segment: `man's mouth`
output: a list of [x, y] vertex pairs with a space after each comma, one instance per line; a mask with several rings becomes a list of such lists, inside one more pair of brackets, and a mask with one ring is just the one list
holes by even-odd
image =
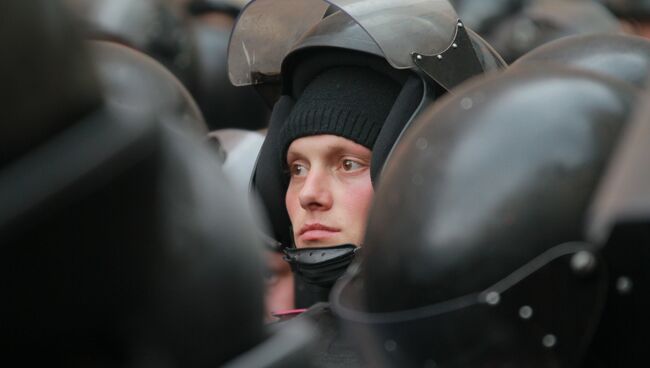
[[300, 240], [305, 241], [311, 241], [322, 240], [333, 236], [340, 232], [340, 229], [335, 228], [331, 227], [318, 223], [304, 225], [300, 230], [299, 235]]

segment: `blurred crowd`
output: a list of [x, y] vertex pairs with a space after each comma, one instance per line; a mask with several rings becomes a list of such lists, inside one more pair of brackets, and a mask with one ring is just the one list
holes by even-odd
[[644, 367], [646, 342], [650, 339], [650, 271], [650, 113], [650, 0], [5, 0], [0, 3], [0, 115], [0, 222], [3, 353], [14, 366], [118, 367]]

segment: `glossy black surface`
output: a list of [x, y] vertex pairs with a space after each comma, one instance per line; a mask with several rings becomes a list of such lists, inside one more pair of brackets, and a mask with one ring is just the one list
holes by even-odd
[[74, 120], [97, 107], [101, 102], [97, 79], [91, 66], [88, 54], [81, 44], [81, 40], [70, 23], [65, 10], [56, 2], [35, 2], [5, 1], [0, 4], [0, 44], [2, 44], [4, 57], [0, 58], [0, 78], [2, 85], [0, 96], [0, 167], [27, 152], [32, 148], [72, 124]]
[[[504, 277], [517, 267], [549, 248], [564, 242], [582, 240], [583, 214], [634, 101], [634, 88], [575, 70], [539, 71], [521, 68], [467, 87], [425, 112], [414, 124], [399, 144], [385, 169], [382, 186], [376, 192], [377, 200], [370, 216], [366, 240], [366, 291], [376, 311], [409, 308], [436, 303], [481, 290]], [[390, 296], [398, 292], [402, 295], [398, 300]], [[394, 217], [393, 213], [401, 213], [400, 220]], [[405, 290], [400, 286], [405, 283], [411, 286]]]
[[180, 81], [159, 62], [139, 51], [113, 42], [97, 41], [87, 42], [94, 59], [106, 97], [106, 103], [111, 106], [118, 106], [127, 110], [142, 113], [146, 112], [156, 115], [162, 120], [173, 120], [180, 128], [206, 135], [208, 128], [200, 111], [194, 99]]
[[650, 40], [637, 36], [618, 34], [597, 34], [589, 35], [570, 36], [563, 39], [554, 41], [537, 48], [523, 56], [514, 65], [529, 65], [533, 66], [546, 64], [557, 65], [566, 65], [587, 70], [630, 83], [638, 87], [644, 87], [650, 70]]
[[344, 319], [366, 353], [379, 366], [511, 367], [575, 367], [583, 362], [598, 326], [609, 294], [611, 258], [601, 253], [604, 244], [589, 244], [584, 230], [588, 209], [633, 110], [638, 91], [628, 84], [575, 69], [520, 68], [465, 84], [421, 115], [397, 146], [388, 163], [371, 212], [361, 262], [352, 266], [349, 277], [335, 286], [332, 297], [335, 312]]
[[[139, 366], [216, 367], [245, 352], [266, 338], [263, 322], [263, 285], [261, 243], [255, 235], [253, 218], [231, 190], [214, 151], [204, 145], [204, 136], [194, 129], [180, 128], [179, 118], [192, 113], [154, 104], [166, 97], [165, 79], [156, 80], [156, 69], [138, 69], [151, 60], [127, 59], [119, 59], [119, 52], [100, 50], [95, 55], [112, 68], [112, 77], [127, 76], [132, 84], [121, 89], [113, 85], [100, 92], [84, 47], [55, 1], [46, 0], [23, 2], [10, 1], [0, 4], [2, 38], [14, 58], [3, 58], [2, 77], [7, 76], [1, 94], [13, 97], [0, 100], [0, 111], [9, 112], [0, 122], [4, 133], [0, 139], [21, 139], [25, 144], [20, 155], [7, 155], [0, 169], [0, 242], [2, 246], [0, 291], [3, 296], [0, 338], [6, 360], [25, 366]], [[133, 101], [121, 94], [134, 88], [151, 88], [151, 82], [161, 95]], [[106, 94], [106, 106], [99, 106], [100, 94]]]
[[89, 39], [111, 41], [121, 43], [139, 50], [147, 54], [160, 62], [182, 81], [189, 90], [193, 90], [198, 77], [196, 67], [196, 52], [193, 34], [181, 2], [165, 0], [63, 0], [75, 14], [84, 30], [85, 36]]

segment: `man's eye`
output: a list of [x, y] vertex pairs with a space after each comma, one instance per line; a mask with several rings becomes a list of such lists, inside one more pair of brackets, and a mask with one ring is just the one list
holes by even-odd
[[300, 164], [292, 164], [290, 168], [291, 177], [292, 176], [302, 176], [306, 175], [307, 171], [306, 167], [304, 165]]
[[342, 164], [344, 171], [355, 171], [360, 169], [363, 168], [363, 164], [360, 163], [356, 161], [348, 159], [344, 159]]

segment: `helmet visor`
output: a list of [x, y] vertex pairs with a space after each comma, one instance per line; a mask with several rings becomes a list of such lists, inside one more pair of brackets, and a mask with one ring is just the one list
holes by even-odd
[[433, 55], [441, 53], [451, 46], [455, 37], [458, 19], [456, 12], [447, 0], [402, 0], [396, 1], [366, 0], [257, 0], [251, 2], [242, 12], [234, 28], [230, 41], [228, 61], [230, 81], [237, 86], [256, 84], [277, 80], [280, 74], [282, 62], [287, 54], [292, 50], [301, 37], [322, 19], [330, 5], [342, 10], [364, 29], [377, 44], [390, 64], [397, 69], [414, 68], [411, 54]]

